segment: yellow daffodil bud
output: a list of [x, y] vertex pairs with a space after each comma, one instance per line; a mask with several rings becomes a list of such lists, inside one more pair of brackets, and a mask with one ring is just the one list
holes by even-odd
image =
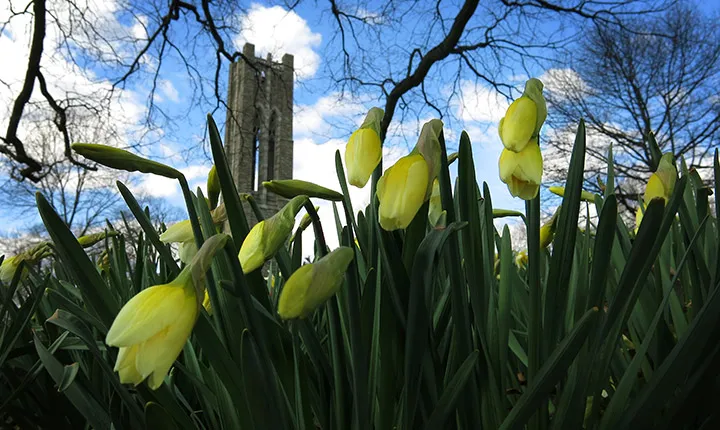
[[214, 209], [218, 206], [219, 198], [221, 191], [220, 182], [217, 173], [215, 165], [213, 165], [210, 170], [208, 174], [207, 183], [207, 190], [209, 202], [209, 208]]
[[502, 209], [498, 208], [493, 208], [492, 212], [493, 218], [498, 218], [509, 217], [513, 216], [524, 217], [524, 214], [521, 212], [513, 210]]
[[130, 152], [117, 148], [105, 145], [98, 144], [76, 143], [72, 145], [72, 149], [86, 158], [103, 165], [112, 168], [132, 172], [136, 171], [155, 174], [166, 177], [176, 179], [183, 176], [179, 171], [171, 167], [136, 155]]
[[434, 179], [433, 184], [432, 193], [430, 197], [429, 204], [428, 219], [431, 226], [437, 226], [444, 212], [442, 206], [440, 190], [439, 183], [438, 179]]
[[294, 226], [296, 214], [300, 209], [308, 200], [308, 196], [298, 196], [289, 201], [278, 213], [271, 217], [256, 224], [249, 232], [242, 245], [238, 256], [244, 273], [249, 273], [261, 267], [266, 260], [270, 259], [285, 242], [288, 237], [292, 232]]
[[342, 285], [345, 273], [354, 256], [352, 249], [347, 247], [340, 247], [314, 263], [305, 265], [296, 270], [286, 282], [279, 298], [278, 307], [278, 313], [282, 319], [304, 318], [321, 305], [339, 290]]
[[[27, 258], [24, 254], [20, 254], [15, 256], [5, 258], [0, 266], [0, 280], [5, 284], [10, 284], [15, 274], [18, 269], [21, 262], [26, 260]], [[23, 271], [23, 277], [27, 272], [28, 271]]]
[[499, 161], [499, 171], [501, 180], [506, 183], [511, 194], [516, 197], [526, 200], [531, 200], [538, 194], [543, 172], [543, 164], [542, 155], [536, 139], [527, 145], [521, 152], [515, 152], [505, 149], [502, 152]]
[[346, 146], [345, 153], [345, 160], [347, 171], [347, 178], [349, 183], [354, 186], [359, 188], [363, 188], [380, 161], [382, 157], [381, 141], [377, 133], [372, 128], [362, 128], [355, 131], [350, 137]]
[[316, 184], [311, 182], [294, 179], [289, 180], [275, 180], [263, 182], [263, 186], [268, 190], [280, 196], [290, 199], [299, 196], [313, 197], [333, 201], [343, 201], [343, 195], [338, 192]]
[[526, 82], [525, 90], [522, 96], [514, 101], [507, 110], [505, 117], [501, 119], [498, 127], [498, 131], [502, 142], [506, 149], [515, 152], [520, 152], [535, 138], [539, 135], [539, 131], [547, 116], [547, 110], [545, 100], [542, 94], [543, 85], [538, 79], [532, 78]]
[[540, 247], [545, 248], [549, 246], [552, 242], [554, 238], [554, 232], [555, 230], [552, 223], [546, 223], [540, 227]]
[[345, 161], [347, 172], [347, 180], [351, 185], [361, 188], [365, 186], [370, 176], [379, 163], [382, 157], [382, 144], [380, 138], [380, 134], [381, 122], [384, 115], [384, 110], [373, 106], [368, 112], [360, 128], [351, 135], [346, 146], [345, 153]]
[[[596, 194], [583, 190], [581, 192], [581, 200], [587, 202], [594, 203], [595, 201]], [[565, 187], [553, 186], [548, 188], [549, 191], [561, 197], [564, 197]]]
[[[182, 263], [188, 264], [196, 254], [198, 250], [195, 240], [190, 220], [183, 220], [172, 225], [158, 237], [164, 243], [178, 243], [178, 257]], [[227, 220], [227, 215], [224, 202], [211, 211], [211, 216], [214, 222], [217, 226]]]
[[428, 166], [423, 156], [419, 154], [404, 156], [394, 165], [387, 169], [377, 184], [377, 196], [379, 200], [379, 221], [382, 228], [388, 231], [406, 228], [413, 219], [424, 202], [429, 180]]
[[649, 178], [641, 204], [636, 213], [636, 224], [635, 233], [638, 230], [643, 218], [645, 209], [652, 199], [657, 198], [662, 198], [667, 204], [674, 189], [677, 178], [677, 171], [673, 161], [673, 154], [667, 153], [662, 156], [657, 169]]
[[429, 198], [432, 192], [433, 180], [438, 177], [441, 167], [441, 147], [439, 139], [443, 131], [443, 121], [436, 119], [432, 119], [423, 125], [417, 144], [410, 155], [419, 154], [423, 156], [428, 167], [428, 182], [425, 197], [425, 201]]
[[670, 153], [666, 153], [662, 157], [656, 171], [651, 176], [648, 181], [644, 195], [643, 200], [646, 205], [654, 198], [663, 198], [667, 204], [674, 188], [677, 178], [677, 171], [673, 162], [673, 155]]
[[528, 261], [528, 259], [527, 250], [521, 250], [516, 254], [515, 259], [515, 264], [519, 269], [523, 269], [527, 267]]
[[81, 246], [84, 248], [90, 247], [102, 241], [107, 237], [112, 237], [118, 234], [116, 231], [110, 231], [108, 232], [103, 232], [87, 235], [82, 236], [77, 239]]
[[120, 348], [114, 370], [118, 372], [122, 383], [131, 383], [136, 385], [149, 377], [149, 387], [156, 390], [162, 383], [165, 376], [180, 353], [192, 330], [199, 314], [198, 290], [209, 267], [214, 253], [224, 245], [228, 236], [224, 235], [215, 235], [207, 240], [198, 254], [181, 272], [176, 279], [169, 283], [150, 287], [137, 294], [126, 303], [115, 318], [106, 336], [106, 344]]

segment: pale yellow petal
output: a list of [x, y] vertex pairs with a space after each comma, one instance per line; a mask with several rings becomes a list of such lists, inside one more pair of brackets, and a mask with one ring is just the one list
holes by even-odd
[[312, 279], [312, 264], [306, 264], [295, 271], [286, 282], [282, 290], [278, 303], [278, 313], [282, 319], [290, 319], [303, 317], [305, 307], [306, 295]]
[[181, 262], [188, 264], [193, 258], [197, 254], [198, 250], [194, 237], [188, 241], [180, 243], [178, 247], [178, 256]]
[[263, 265], [265, 260], [264, 253], [264, 221], [259, 221], [250, 231], [246, 237], [242, 245], [238, 255], [243, 272], [247, 274], [259, 268]]
[[375, 130], [368, 128], [364, 128], [356, 131], [352, 134], [346, 146], [345, 159], [347, 169], [348, 181], [351, 185], [361, 188], [365, 186], [369, 178], [381, 159], [382, 155], [380, 139]]
[[405, 228], [408, 226], [425, 200], [426, 192], [428, 187], [429, 175], [427, 164], [421, 154], [407, 156], [402, 158], [383, 175], [384, 180], [382, 192], [378, 195], [380, 200], [379, 217], [382, 228], [388, 231]]
[[194, 237], [190, 220], [185, 220], [176, 223], [172, 225], [164, 232], [159, 237], [161, 241], [165, 243], [186, 242], [194, 239]]
[[530, 140], [536, 127], [537, 115], [537, 109], [535, 103], [529, 97], [520, 97], [513, 102], [508, 109], [504, 118], [502, 128], [501, 137], [504, 147], [512, 151], [518, 152], [523, 150]]
[[129, 346], [146, 341], [175, 321], [179, 309], [183, 309], [188, 300], [195, 302], [195, 297], [187, 293], [186, 289], [173, 285], [159, 285], [145, 289], [132, 298], [125, 304], [116, 317], [106, 337], [106, 344], [113, 346]]
[[136, 345], [129, 347], [120, 347], [114, 371], [118, 372], [120, 383], [137, 385], [142, 382], [144, 378], [137, 370], [135, 363], [138, 347]]

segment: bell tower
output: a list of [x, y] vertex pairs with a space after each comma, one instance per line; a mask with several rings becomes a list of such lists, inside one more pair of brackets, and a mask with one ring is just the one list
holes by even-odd
[[[241, 60], [230, 65], [225, 136], [225, 148], [238, 192], [252, 194], [265, 215], [269, 217], [282, 208], [286, 200], [269, 192], [262, 186], [262, 182], [274, 179], [291, 179], [293, 167], [293, 124], [292, 120], [293, 100], [294, 59], [292, 55], [285, 54], [280, 62], [274, 62], [270, 53], [265, 59], [255, 57], [255, 46], [248, 43], [243, 46], [243, 56], [250, 61]], [[250, 209], [246, 206], [246, 213], [249, 219], [255, 219]]]

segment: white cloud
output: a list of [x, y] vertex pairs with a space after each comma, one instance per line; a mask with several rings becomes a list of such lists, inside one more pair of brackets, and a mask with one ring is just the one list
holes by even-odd
[[[177, 180], [156, 175], [148, 174], [138, 176], [138, 184], [132, 188], [133, 193], [154, 197], [177, 198], [181, 197], [181, 189]], [[199, 164], [193, 165], [178, 169], [192, 185], [191, 190], [194, 192], [199, 184], [205, 193], [205, 179], [211, 167]]]
[[168, 80], [163, 79], [158, 82], [160, 91], [164, 97], [173, 102], [177, 103], [180, 99], [179, 93], [172, 82]]
[[460, 93], [460, 98], [457, 110], [458, 117], [465, 121], [492, 122], [498, 122], [504, 115], [509, 103], [503, 96], [493, 89], [484, 86], [471, 81], [465, 81], [461, 84]]
[[305, 78], [312, 77], [316, 72], [320, 63], [320, 57], [314, 50], [320, 46], [322, 38], [320, 34], [312, 31], [305, 20], [293, 11], [288, 11], [279, 6], [267, 7], [257, 4], [252, 4], [249, 11], [240, 17], [241, 21], [242, 31], [235, 40], [236, 45], [240, 50], [245, 43], [254, 43], [256, 50], [256, 55], [263, 55], [270, 52], [275, 58], [280, 58], [286, 53], [294, 56], [294, 65], [297, 78]]

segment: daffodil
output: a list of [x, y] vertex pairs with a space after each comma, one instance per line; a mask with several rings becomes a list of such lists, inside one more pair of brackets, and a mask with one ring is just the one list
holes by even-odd
[[499, 161], [499, 171], [501, 180], [506, 183], [511, 194], [516, 197], [526, 200], [531, 200], [538, 194], [543, 172], [543, 161], [541, 152], [536, 140], [534, 140], [527, 145], [521, 152], [516, 152], [506, 149], [502, 151]]
[[377, 196], [379, 200], [379, 221], [382, 228], [388, 231], [406, 228], [415, 216], [425, 200], [429, 181], [429, 175], [428, 164], [422, 155], [417, 153], [403, 157], [392, 166], [388, 168], [378, 182], [377, 187]]
[[540, 233], [539, 231], [540, 240], [539, 240], [541, 248], [545, 248], [549, 246], [552, 242], [554, 238], [555, 229], [553, 223], [546, 223], [540, 227]]
[[673, 155], [670, 153], [666, 153], [662, 157], [656, 171], [650, 177], [646, 186], [642, 201], [636, 213], [636, 231], [638, 230], [644, 216], [644, 212], [651, 200], [658, 198], [662, 198], [667, 204], [672, 193], [677, 179], [677, 171], [673, 161]]
[[115, 318], [106, 336], [106, 343], [110, 346], [120, 347], [114, 370], [118, 372], [121, 382], [137, 385], [147, 378], [149, 387], [156, 390], [162, 383], [165, 377], [182, 350], [193, 328], [198, 316], [201, 303], [199, 299], [205, 273], [208, 270], [215, 252], [224, 246], [228, 236], [220, 234], [209, 237], [193, 259], [172, 282], [147, 288], [133, 297], [124, 305]]
[[[10, 284], [16, 272], [20, 266], [20, 264], [24, 262], [26, 266], [35, 264], [44, 258], [52, 255], [52, 251], [48, 243], [43, 242], [17, 255], [5, 258], [0, 266], [0, 281], [6, 284]], [[23, 270], [21, 277], [23, 280], [27, 275], [27, 270]]]
[[[26, 260], [26, 257], [22, 254], [18, 255], [5, 258], [0, 266], [0, 280], [5, 284], [10, 284], [12, 280], [22, 261]], [[23, 275], [24, 277], [25, 271]]]
[[542, 94], [543, 84], [538, 79], [532, 78], [526, 82], [524, 94], [512, 103], [506, 112], [505, 117], [501, 119], [498, 127], [498, 131], [503, 144], [507, 150], [515, 152], [521, 152], [534, 139], [538, 137], [540, 129], [546, 118], [547, 114], [547, 110], [545, 100]]
[[278, 250], [285, 242], [288, 237], [291, 233], [295, 222], [295, 217], [299, 210], [308, 200], [308, 196], [297, 196], [291, 200], [277, 213], [273, 216], [265, 220], [258, 222], [250, 231], [244, 240], [238, 255], [242, 269], [244, 273], [249, 273], [261, 267], [265, 261], [273, 257]]
[[[591, 203], [594, 203], [595, 201], [596, 194], [583, 190], [581, 192], [581, 200]], [[564, 197], [565, 187], [553, 186], [548, 188], [549, 191], [561, 197]]]
[[362, 128], [355, 131], [350, 137], [346, 146], [345, 153], [345, 161], [347, 168], [348, 182], [355, 187], [361, 188], [365, 186], [372, 173], [379, 163], [382, 157], [381, 141], [376, 131], [370, 128]]
[[523, 268], [522, 269], [526, 268], [528, 263], [528, 259], [527, 250], [521, 250], [516, 254], [515, 259], [515, 264], [519, 269]]
[[[164, 243], [178, 243], [178, 257], [180, 261], [186, 264], [190, 262], [198, 250], [195, 240], [190, 220], [184, 220], [176, 223], [167, 228], [158, 238]], [[213, 221], [216, 225], [220, 225], [227, 219], [227, 215], [224, 204], [220, 204], [217, 208], [211, 211]]]
[[362, 125], [350, 137], [346, 146], [345, 153], [345, 162], [347, 170], [347, 178], [349, 183], [354, 186], [361, 188], [365, 186], [369, 178], [379, 163], [382, 157], [382, 145], [379, 134], [380, 126], [384, 113], [382, 109], [374, 107], [368, 113]]
[[217, 173], [215, 165], [213, 165], [210, 170], [208, 174], [207, 183], [207, 188], [209, 203], [209, 207], [211, 210], [216, 208], [218, 204], [221, 191], [220, 181]]
[[149, 377], [149, 387], [156, 390], [162, 383], [165, 376], [180, 353], [197, 319], [199, 312], [199, 302], [188, 265], [175, 280], [170, 283], [147, 288], [136, 295], [125, 304], [116, 317], [106, 337], [106, 344], [120, 348], [114, 371], [118, 372], [122, 383], [131, 383], [136, 385]]
[[342, 285], [345, 273], [354, 255], [353, 249], [346, 247], [340, 247], [314, 263], [305, 265], [296, 270], [285, 283], [278, 302], [278, 313], [282, 319], [304, 318], [336, 293]]

